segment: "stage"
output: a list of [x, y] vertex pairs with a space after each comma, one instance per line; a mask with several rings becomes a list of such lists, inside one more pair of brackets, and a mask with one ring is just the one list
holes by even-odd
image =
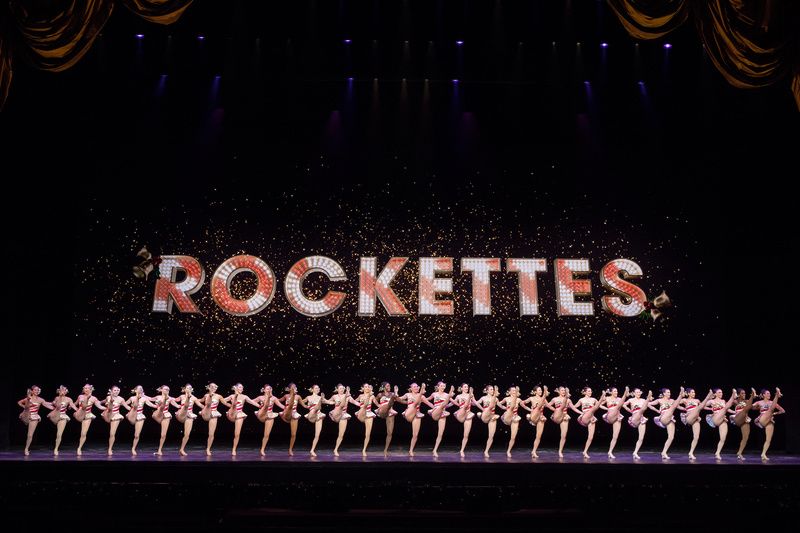
[[[359, 450], [348, 449], [335, 458], [329, 449], [312, 458], [303, 450], [288, 458], [285, 449], [270, 450], [264, 458], [254, 448], [241, 449], [235, 458], [222, 446], [209, 458], [197, 447], [181, 458], [174, 449], [157, 458], [146, 447], [134, 458], [123, 448], [110, 458], [100, 449], [87, 450], [80, 459], [70, 450], [55, 458], [42, 449], [25, 458], [19, 451], [0, 453], [0, 467], [3, 473], [3, 508], [21, 510], [26, 517], [45, 508], [53, 513], [35, 515], [39, 523], [79, 523], [86, 508], [98, 518], [106, 516], [123, 528], [190, 526], [194, 528], [229, 527], [280, 530], [290, 527], [305, 530], [375, 527], [386, 530], [447, 530], [501, 527], [517, 531], [549, 525], [570, 531], [603, 528], [617, 530], [685, 528], [710, 524], [738, 526], [763, 524], [762, 516], [798, 518], [800, 456], [775, 454], [765, 463], [754, 453], [741, 462], [729, 454], [717, 462], [711, 454], [701, 454], [691, 463], [685, 455], [676, 453], [664, 462], [657, 451], [646, 451], [634, 462], [628, 450], [620, 450], [615, 461], [600, 453], [585, 461], [576, 449], [568, 450], [561, 461], [553, 451], [544, 450], [533, 460], [528, 450], [516, 450], [509, 459], [499, 450], [486, 459], [477, 450], [460, 459], [456, 449], [447, 448], [436, 458], [423, 448], [413, 459], [397, 448], [385, 459], [379, 449], [363, 458]], [[687, 514], [696, 518], [686, 524]], [[665, 504], [667, 513], [657, 512]]]

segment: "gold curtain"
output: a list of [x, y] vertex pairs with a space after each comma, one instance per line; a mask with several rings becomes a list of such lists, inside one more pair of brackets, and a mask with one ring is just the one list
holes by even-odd
[[116, 3], [120, 2], [131, 11], [149, 21], [161, 24], [170, 24], [178, 20], [193, 0], [11, 0], [6, 7], [0, 7], [0, 15], [3, 19], [0, 29], [0, 110], [6, 100], [12, 79], [14, 55], [24, 54], [30, 63], [40, 69], [57, 72], [70, 68], [85, 55], [109, 18]]
[[800, 54], [798, 50], [800, 39], [796, 5], [791, 5], [785, 0], [607, 0], [608, 4], [631, 36], [640, 39], [655, 39], [663, 36], [675, 29], [691, 15], [707, 52], [714, 65], [729, 83], [740, 88], [756, 88], [771, 85], [789, 76], [793, 76], [790, 86], [800, 111]]
[[608, 0], [608, 4], [631, 36], [640, 39], [655, 39], [663, 36], [678, 27], [688, 18], [688, 7], [687, 0]]
[[193, 1], [191, 0], [122, 0], [123, 4], [134, 13], [151, 22], [166, 25], [176, 22]]

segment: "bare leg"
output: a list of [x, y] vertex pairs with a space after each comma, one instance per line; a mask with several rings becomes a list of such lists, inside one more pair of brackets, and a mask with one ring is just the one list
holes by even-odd
[[161, 432], [158, 450], [155, 454], [160, 456], [162, 453], [163, 444], [164, 444], [169, 426], [171, 418], [164, 418], [161, 422]]
[[717, 448], [715, 455], [715, 459], [721, 459], [721, 452], [725, 442], [728, 432], [728, 427], [727, 423], [723, 419], [723, 421], [719, 427], [719, 431], [720, 439], [718, 443]]
[[646, 425], [641, 423], [638, 427], [638, 439], [636, 443], [634, 452], [633, 453], [633, 459], [640, 459], [638, 452], [643, 442], [646, 430]]
[[511, 429], [509, 444], [507, 450], [507, 457], [511, 457], [511, 451], [515, 443], [515, 440], [518, 432], [519, 424], [518, 422], [512, 422]]
[[741, 432], [742, 436], [739, 448], [737, 452], [737, 458], [743, 459], [743, 451], [746, 445], [749, 438], [750, 432], [750, 424], [746, 423], [741, 426]]
[[588, 433], [586, 442], [585, 447], [583, 453], [584, 458], [589, 458], [588, 450], [593, 440], [595, 429], [595, 422], [590, 422], [588, 426]]
[[321, 431], [323, 418], [318, 418], [315, 422], [315, 433], [310, 452], [311, 457], [316, 457], [317, 455], [315, 451], [319, 438]]
[[417, 417], [412, 422], [412, 436], [409, 449], [409, 456], [414, 457], [414, 450], [418, 437], [421, 419]]
[[57, 426], [57, 430], [54, 451], [54, 455], [59, 455], [59, 449], [62, 438], [63, 432], [66, 426], [67, 420], [59, 420]]
[[612, 459], [616, 459], [615, 458], [613, 451], [617, 443], [622, 423], [621, 422], [619, 416], [612, 425], [612, 437], [609, 448], [608, 453], [608, 457]]
[[762, 454], [761, 456], [762, 460], [769, 460], [766, 454], [770, 446], [772, 437], [774, 432], [774, 425], [771, 421], [765, 428], [765, 434], [766, 438], [762, 450]]
[[186, 456], [185, 447], [188, 442], [192, 430], [193, 424], [193, 419], [187, 417], [184, 422], [184, 434], [179, 452], [181, 456]]
[[688, 456], [691, 460], [695, 460], [696, 458], [693, 452], [696, 448], [699, 439], [701, 428], [701, 424], [699, 420], [696, 420], [692, 425], [693, 439], [690, 446], [690, 450]]
[[85, 443], [88, 431], [92, 421], [91, 419], [84, 419], [81, 423], [81, 432], [79, 441], [79, 445], [77, 451], [77, 455], [82, 455], [82, 448]]
[[298, 419], [292, 419], [290, 422], [290, 440], [288, 454], [293, 457], [293, 448], [296, 440], [296, 436], [298, 424]]
[[144, 420], [137, 420], [134, 426], [134, 435], [132, 444], [131, 453], [134, 456], [138, 455], [136, 450], [140, 437], [141, 431], [143, 426]]
[[465, 456], [465, 448], [468, 441], [469, 434], [471, 430], [472, 422], [472, 418], [464, 420], [464, 429], [461, 448], [460, 452], [460, 456], [463, 457]]
[[371, 418], [366, 418], [364, 422], [365, 426], [365, 434], [364, 445], [362, 451], [362, 456], [367, 456], [367, 450], [371, 434], [372, 427], [373, 423], [373, 418], [369, 417]]
[[391, 416], [386, 418], [386, 439], [384, 452], [384, 456], [387, 456], [389, 448], [392, 438], [395, 419]]
[[438, 428], [437, 437], [433, 451], [433, 456], [438, 458], [438, 448], [441, 442], [446, 423], [446, 417], [441, 417], [438, 421]]
[[540, 419], [536, 425], [536, 435], [531, 455], [535, 458], [539, 458], [538, 457], [537, 451], [539, 447], [545, 424], [544, 420]]
[[109, 456], [113, 455], [113, 448], [115, 441], [115, 435], [119, 425], [119, 420], [115, 420], [110, 422], [109, 444], [107, 454]]
[[209, 420], [208, 433], [206, 455], [209, 456], [212, 454], [211, 449], [214, 440], [215, 432], [217, 424], [217, 419], [213, 417]]
[[236, 418], [234, 424], [234, 435], [232, 448], [231, 455], [236, 457], [237, 453], [237, 449], [240, 437], [242, 425], [243, 425], [244, 418]]
[[489, 450], [492, 445], [497, 423], [496, 419], [493, 419], [488, 422], [488, 436], [484, 454], [485, 457], [489, 457]]
[[338, 457], [339, 453], [338, 450], [340, 446], [347, 427], [347, 418], [342, 418], [339, 422], [339, 430], [337, 439], [336, 444], [334, 450], [334, 455]]
[[[265, 450], [269, 440], [274, 421], [274, 419], [268, 418], [264, 424], [264, 432], [260, 452], [261, 456], [265, 455]], [[322, 422], [319, 419], [318, 422]]]
[[773, 414], [778, 404], [778, 401], [781, 396], [780, 389], [776, 388], [775, 398], [766, 412], [760, 414], [761, 424], [764, 426], [766, 438], [762, 450], [762, 454], [761, 456], [762, 460], [769, 460], [766, 454], [771, 443], [771, 441], [774, 431]]
[[29, 455], [29, 448], [33, 438], [34, 433], [38, 425], [38, 421], [29, 421], [27, 435], [26, 443], [24, 453], [26, 456]]
[[670, 446], [674, 439], [675, 429], [675, 425], [673, 422], [669, 422], [666, 426], [667, 434], [667, 439], [664, 445], [661, 456], [662, 456], [662, 459], [670, 459], [667, 453]]
[[563, 419], [560, 425], [560, 429], [561, 433], [559, 445], [559, 449], [558, 453], [560, 458], [563, 458], [563, 450], [566, 440], [566, 438], [569, 426], [569, 420]]

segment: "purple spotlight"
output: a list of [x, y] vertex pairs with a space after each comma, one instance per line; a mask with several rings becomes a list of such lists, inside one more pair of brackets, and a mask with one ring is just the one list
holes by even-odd
[[607, 42], [603, 42], [600, 44], [601, 48], [608, 48], [608, 46], [609, 46]]
[[135, 37], [140, 40], [144, 38], [144, 34], [136, 34]]
[[344, 44], [351, 44], [352, 40], [348, 38], [343, 40]]
[[662, 46], [666, 49], [671, 49], [672, 47], [671, 43], [666, 43]]
[[464, 41], [462, 40], [457, 40], [456, 43], [457, 46], [462, 46], [464, 43]]
[[354, 79], [353, 77], [349, 77], [348, 76], [347, 81], [351, 82], [355, 80]]
[[457, 79], [453, 79], [451, 80], [453, 84], [458, 84], [459, 82], [459, 80]]
[[204, 35], [198, 35], [197, 39], [200, 41], [204, 41], [205, 37]]

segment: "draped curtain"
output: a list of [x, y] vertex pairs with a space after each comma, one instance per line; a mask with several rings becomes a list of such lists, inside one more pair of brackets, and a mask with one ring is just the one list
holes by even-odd
[[[798, 19], [800, 0], [606, 0], [629, 34], [637, 39], [656, 39], [664, 36], [691, 18], [712, 62], [729, 83], [740, 88], [756, 88], [770, 85], [790, 76], [790, 87], [800, 110], [800, 25]], [[24, 56], [36, 67], [51, 71], [61, 71], [74, 65], [89, 49], [118, 3], [149, 21], [161, 24], [170, 24], [176, 21], [193, 0], [11, 0], [0, 5], [0, 110], [5, 101], [11, 83], [14, 61]]]
[[70, 68], [85, 55], [109, 18], [116, 4], [121, 4], [148, 21], [161, 24], [170, 24], [176, 22], [193, 0], [12, 0], [0, 8], [0, 110], [6, 100], [12, 79], [13, 63], [24, 58], [39, 69], [57, 72]]
[[664, 36], [691, 18], [712, 62], [726, 80], [737, 88], [756, 88], [770, 85], [791, 76], [790, 86], [799, 110], [800, 106], [800, 28], [799, 20], [800, 4], [797, 0], [607, 0], [608, 4], [631, 36], [640, 39], [655, 39]]

